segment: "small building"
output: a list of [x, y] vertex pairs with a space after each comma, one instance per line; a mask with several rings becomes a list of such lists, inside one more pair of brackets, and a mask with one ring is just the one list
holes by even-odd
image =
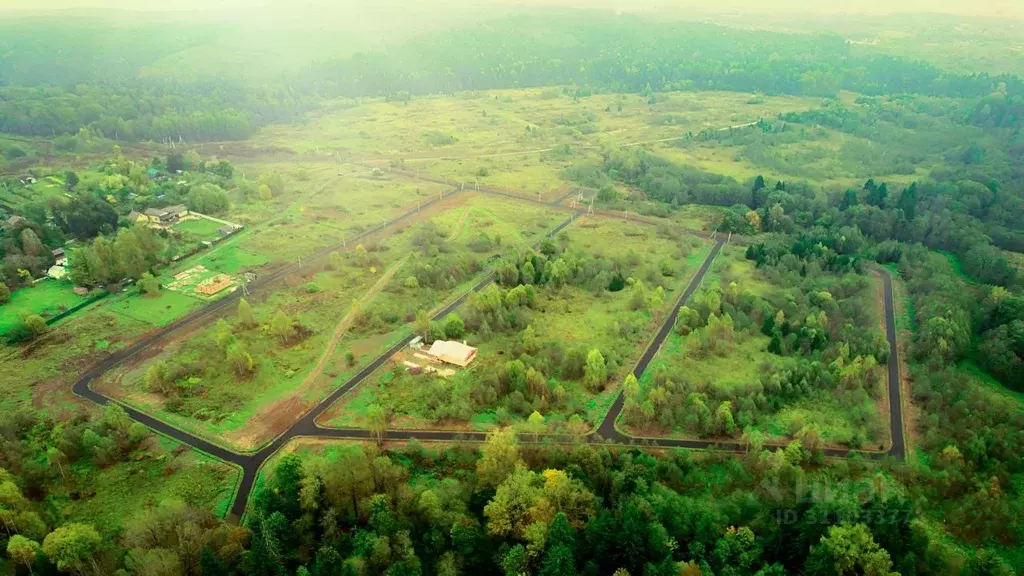
[[57, 248], [52, 251], [52, 254], [55, 260], [55, 265], [60, 267], [66, 266], [67, 262], [67, 256], [65, 250], [62, 248]]
[[424, 346], [424, 340], [422, 336], [415, 336], [409, 343], [409, 348], [416, 350], [421, 350]]
[[56, 280], [59, 280], [63, 278], [67, 275], [67, 270], [62, 266], [56, 265], [49, 268], [47, 272], [47, 276]]
[[427, 354], [432, 358], [438, 361], [463, 367], [467, 366], [474, 360], [477, 353], [477, 349], [469, 346], [464, 342], [448, 341], [436, 340], [431, 346]]
[[220, 227], [217, 231], [220, 235], [224, 236], [228, 236], [238, 231], [242, 227], [235, 225], [227, 225]]
[[134, 210], [132, 210], [127, 217], [128, 221], [134, 224], [143, 223], [149, 222], [149, 218], [144, 214]]

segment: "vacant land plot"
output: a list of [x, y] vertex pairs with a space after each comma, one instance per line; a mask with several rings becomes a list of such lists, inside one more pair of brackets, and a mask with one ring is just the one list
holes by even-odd
[[0, 307], [0, 336], [4, 335], [14, 326], [21, 322], [22, 315], [36, 314], [46, 318], [53, 316], [83, 301], [83, 297], [77, 295], [73, 292], [71, 284], [49, 279], [15, 291], [11, 294], [11, 300]]
[[[709, 245], [693, 238], [664, 238], [651, 229], [607, 219], [587, 219], [559, 235], [547, 250], [553, 267], [572, 261], [581, 268], [577, 276], [559, 287], [542, 279], [525, 291], [533, 294], [528, 306], [505, 308], [508, 325], [485, 309], [493, 303], [514, 299], [515, 290], [493, 287], [474, 297], [460, 314], [466, 316], [466, 339], [478, 349], [476, 360], [466, 369], [436, 367], [439, 372], [422, 374], [408, 371], [406, 362], [433, 369], [422, 353], [411, 349], [398, 354], [391, 368], [383, 369], [338, 405], [327, 421], [338, 426], [367, 426], [369, 406], [381, 406], [390, 417], [390, 426], [414, 428], [487, 428], [496, 424], [523, 423], [534, 411], [544, 417], [544, 426], [583, 429], [603, 417], [622, 378], [709, 249]], [[594, 367], [589, 376], [584, 366], [592, 355]], [[506, 255], [506, 262], [498, 268], [499, 279], [510, 264]]]
[[[254, 296], [251, 303], [252, 325], [240, 315], [171, 342], [158, 355], [113, 373], [102, 385], [115, 394], [178, 425], [241, 449], [250, 449], [271, 438], [332, 389], [346, 381], [361, 365], [408, 333], [418, 311], [430, 312], [468, 287], [483, 273], [486, 260], [502, 249], [494, 245], [482, 246], [476, 236], [454, 234], [428, 219], [387, 236], [382, 234], [323, 262], [312, 264], [290, 277], [268, 297]], [[513, 217], [504, 206], [495, 206], [493, 212], [480, 214], [501, 230], [503, 217]], [[455, 225], [471, 204], [438, 213], [438, 219]], [[525, 210], [521, 220], [525, 222], [557, 220], [557, 215]]]
[[16, 347], [0, 346], [0, 410], [9, 411], [28, 408], [45, 411], [62, 411], [71, 398], [70, 386], [80, 373], [113, 351], [126, 345], [153, 326], [109, 311], [103, 302], [68, 318], [57, 325], [44, 337], [28, 346]]
[[139, 294], [137, 290], [132, 289], [130, 293], [110, 303], [106, 308], [109, 311], [139, 322], [145, 323], [155, 327], [163, 327], [177, 319], [205, 304], [204, 300], [179, 292], [168, 290], [161, 290], [157, 295], [151, 296]]
[[179, 501], [196, 508], [208, 510], [218, 516], [224, 516], [230, 506], [239, 477], [238, 469], [220, 461], [191, 450], [180, 450], [180, 445], [162, 438], [154, 436], [137, 452], [134, 459], [99, 470], [85, 459], [70, 469], [65, 485], [50, 495], [56, 508], [63, 511], [67, 522], [82, 522], [91, 524], [110, 536], [116, 535], [126, 523], [149, 507], [155, 507], [169, 501]]
[[637, 145], [646, 141], [683, 136], [688, 132], [747, 123], [795, 109], [803, 110], [816, 107], [820, 101], [812, 98], [769, 97], [754, 99], [747, 95], [721, 92], [659, 94], [656, 103], [638, 95], [598, 95], [575, 99], [556, 88], [526, 90], [506, 90], [461, 94], [457, 97], [427, 97], [405, 102], [370, 101], [356, 106], [337, 106], [316, 112], [311, 123], [301, 127], [276, 126], [264, 130], [260, 139], [273, 145], [301, 152], [329, 149], [359, 152], [362, 156], [419, 158], [474, 157], [531, 150], [544, 150], [579, 141], [596, 146], [608, 143]]
[[250, 253], [264, 255], [271, 263], [291, 262], [327, 246], [340, 245], [364, 231], [378, 226], [430, 200], [437, 198], [446, 189], [442, 186], [422, 182], [393, 179], [382, 173], [375, 176], [366, 168], [353, 173], [340, 172], [338, 167], [328, 166], [329, 172], [323, 173], [324, 168], [314, 174], [318, 179], [334, 178], [333, 182], [324, 183], [321, 191], [309, 197], [289, 211], [265, 225], [258, 234], [249, 236], [237, 246]]
[[[727, 247], [719, 256], [705, 280], [703, 290], [681, 313], [674, 330], [635, 388], [627, 391], [627, 400], [619, 423], [634, 435], [689, 437], [736, 437], [745, 432], [778, 441], [793, 438], [834, 445], [879, 449], [887, 439], [884, 415], [886, 349], [881, 324], [881, 310], [875, 300], [876, 280], [863, 276], [837, 277], [819, 273], [816, 278], [758, 270], [739, 247]], [[874, 350], [876, 355], [852, 355], [850, 349]]]

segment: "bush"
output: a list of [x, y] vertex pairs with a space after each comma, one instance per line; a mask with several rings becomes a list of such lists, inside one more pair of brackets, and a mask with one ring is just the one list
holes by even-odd
[[455, 339], [462, 338], [465, 334], [465, 326], [463, 320], [455, 313], [451, 313], [444, 318], [443, 327], [444, 336], [450, 339]]

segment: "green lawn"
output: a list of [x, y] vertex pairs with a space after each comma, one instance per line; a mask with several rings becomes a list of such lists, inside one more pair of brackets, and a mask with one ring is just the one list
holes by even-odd
[[200, 257], [194, 264], [200, 264], [211, 270], [216, 270], [231, 275], [237, 274], [241, 271], [261, 267], [269, 261], [265, 256], [235, 246], [231, 246], [221, 250], [211, 251]]
[[136, 294], [127, 296], [109, 306], [109, 310], [138, 321], [147, 323], [157, 327], [165, 326], [184, 315], [198, 308], [204, 304], [202, 300], [169, 290], [161, 290], [158, 296], [154, 297], [140, 295]]
[[51, 279], [47, 279], [37, 284], [12, 292], [10, 302], [0, 306], [0, 335], [6, 334], [13, 326], [18, 325], [23, 314], [37, 314], [46, 318], [56, 315], [64, 310], [82, 302], [83, 298], [74, 293], [70, 284]]
[[223, 226], [223, 224], [203, 218], [185, 220], [178, 223], [173, 226], [174, 230], [186, 233], [197, 237], [202, 240], [213, 240], [219, 237], [218, 229]]

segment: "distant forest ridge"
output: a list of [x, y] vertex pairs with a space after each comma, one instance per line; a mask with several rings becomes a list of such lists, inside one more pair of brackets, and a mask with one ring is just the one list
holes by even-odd
[[[471, 28], [424, 35], [390, 48], [312, 64], [272, 83], [245, 84], [238, 80], [213, 79], [194, 81], [138, 76], [138, 71], [152, 61], [203, 40], [205, 30], [159, 31], [142, 27], [109, 35], [65, 25], [43, 39], [30, 28], [0, 31], [0, 131], [30, 136], [75, 134], [85, 127], [104, 137], [125, 140], [159, 140], [182, 137], [193, 141], [246, 139], [267, 123], [289, 120], [311, 108], [319, 97], [387, 97], [399, 100], [421, 94], [559, 85], [577, 85], [579, 93], [606, 91], [642, 93], [681, 90], [721, 90], [829, 97], [846, 90], [872, 95], [908, 94], [985, 100], [966, 120], [989, 127], [1019, 127], [1024, 114], [1024, 81], [1014, 75], [964, 74], [945, 71], [927, 63], [880, 55], [855, 56], [847, 42], [839, 36], [771, 33], [684, 22], [662, 23], [631, 16], [560, 13], [556, 15], [513, 15]], [[55, 64], [53, 51], [62, 56]]]

